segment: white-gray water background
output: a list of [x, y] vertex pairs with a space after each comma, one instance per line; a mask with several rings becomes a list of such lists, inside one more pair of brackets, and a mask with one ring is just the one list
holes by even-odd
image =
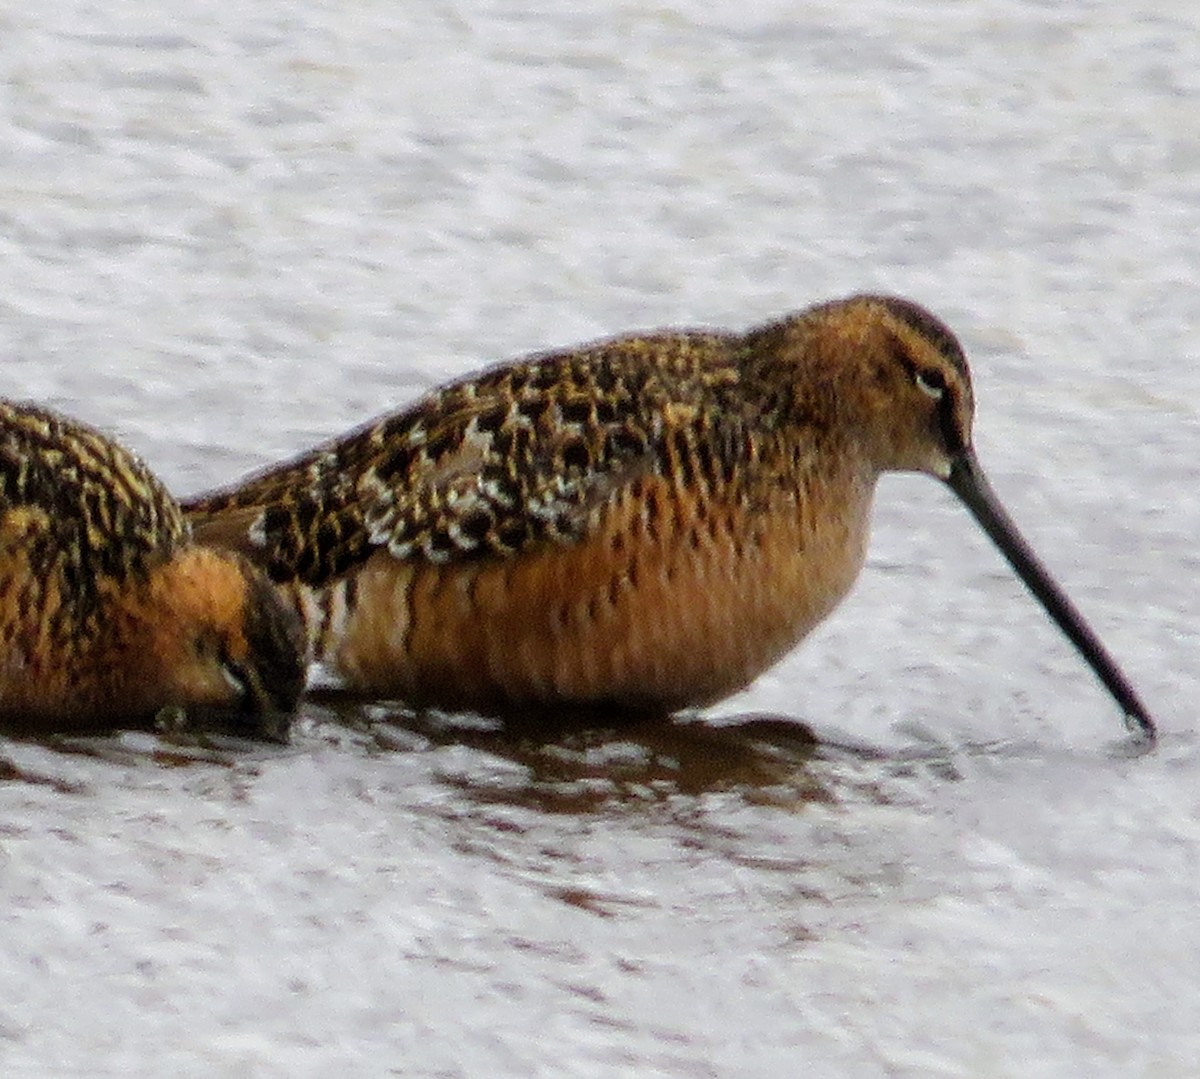
[[[934, 481], [896, 476], [881, 483], [868, 565], [852, 597], [809, 641], [737, 699], [669, 726], [523, 737], [464, 720], [316, 699], [303, 707], [290, 748], [176, 745], [143, 733], [76, 742], [0, 740], [0, 1068], [6, 1076], [809, 1077], [1193, 1077], [1200, 1073], [1200, 747], [1197, 742], [1200, 491], [1200, 12], [1188, 4], [885, 0], [523, 4], [509, 0], [269, 0], [256, 4], [61, 1], [0, 6], [0, 395], [45, 402], [102, 427], [141, 452], [181, 496], [233, 478], [410, 401], [429, 385], [515, 354], [670, 324], [740, 327], [855, 290], [894, 291], [927, 304], [959, 333], [975, 369], [978, 452], [1017, 521], [1131, 675], [1163, 727], [1155, 753], [1129, 756], [1118, 711], [967, 516]], [[842, 746], [808, 750], [799, 724]]]

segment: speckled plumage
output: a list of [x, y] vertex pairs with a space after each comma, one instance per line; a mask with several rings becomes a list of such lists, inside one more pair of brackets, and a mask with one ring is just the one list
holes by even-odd
[[[406, 412], [385, 418], [303, 458], [226, 493], [191, 502], [188, 512], [204, 531], [218, 526], [223, 517], [247, 522], [245, 550], [259, 557], [277, 579], [320, 585], [359, 562], [376, 547], [385, 546], [395, 557], [440, 563], [491, 556], [506, 557], [540, 542], [573, 542], [583, 535], [590, 512], [621, 486], [650, 471], [694, 465], [706, 486], [730, 482], [749, 435], [745, 417], [736, 414], [737, 397], [721, 391], [735, 379], [726, 354], [729, 341], [713, 335], [678, 335], [671, 338], [631, 339], [579, 353], [551, 354], [446, 386]], [[725, 407], [724, 413], [708, 409], [714, 400]]]
[[260, 572], [239, 556], [195, 546], [179, 505], [139, 459], [94, 429], [37, 406], [0, 401], [0, 716], [42, 728], [140, 720], [167, 706], [291, 709], [303, 685], [299, 625]]
[[188, 533], [181, 508], [140, 460], [98, 432], [37, 406], [0, 401], [0, 528], [6, 552], [20, 551], [37, 580], [61, 579], [70, 589], [80, 626], [95, 622], [106, 580], [124, 581], [143, 577], [186, 541]]
[[[921, 470], [955, 485], [984, 483], [970, 449], [973, 396], [966, 362], [955, 336], [923, 307], [892, 297], [861, 296], [817, 306], [745, 333], [667, 331], [622, 337], [573, 350], [540, 354], [446, 385], [410, 407], [231, 487], [184, 504], [200, 541], [242, 551], [289, 591], [308, 623], [313, 655], [328, 660], [352, 686], [438, 706], [497, 710], [543, 704], [672, 709], [713, 700], [746, 684], [826, 616], [850, 587], [863, 561], [874, 482], [885, 469]], [[1019, 570], [1032, 587], [1053, 588], [1022, 544]]]

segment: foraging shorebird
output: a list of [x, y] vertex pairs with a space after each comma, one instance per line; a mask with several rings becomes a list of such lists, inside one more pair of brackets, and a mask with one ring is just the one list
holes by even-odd
[[534, 706], [596, 706], [665, 712], [711, 702], [744, 686], [802, 639], [847, 594], [863, 563], [875, 484], [883, 471], [919, 471], [941, 479], [957, 494], [1141, 731], [1152, 736], [1155, 725], [1124, 675], [1016, 530], [986, 480], [971, 445], [974, 401], [962, 346], [946, 326], [912, 301], [864, 295], [819, 305], [743, 333], [668, 331], [621, 337], [573, 350], [535, 355], [438, 388], [412, 406], [221, 491], [184, 503], [199, 541], [245, 553], [284, 586], [306, 621], [312, 658], [325, 660], [355, 690], [403, 698], [416, 705], [495, 712]]
[[303, 640], [301, 623], [259, 569], [242, 556], [194, 544], [180, 507], [155, 477], [135, 456], [93, 429], [36, 406], [0, 401], [0, 718], [31, 730], [58, 730], [152, 720], [163, 710], [217, 709], [235, 716], [238, 729], [278, 738], [303, 689]]

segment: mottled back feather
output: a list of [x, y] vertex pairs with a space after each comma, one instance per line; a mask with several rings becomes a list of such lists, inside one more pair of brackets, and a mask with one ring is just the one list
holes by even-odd
[[0, 578], [6, 577], [6, 568], [18, 554], [32, 573], [44, 580], [61, 573], [66, 592], [85, 605], [95, 600], [96, 583], [103, 578], [119, 583], [143, 575], [170, 556], [187, 537], [187, 526], [179, 506], [146, 466], [134, 455], [92, 429], [34, 405], [0, 401]]
[[543, 354], [452, 383], [401, 412], [382, 419], [294, 461], [183, 505], [199, 541], [237, 548], [264, 564], [275, 578], [321, 585], [384, 546], [396, 557], [437, 563], [510, 555], [542, 542], [570, 543], [583, 535], [593, 512], [623, 486], [648, 473], [673, 476], [702, 491], [730, 481], [752, 448], [749, 424], [764, 422], [761, 415], [750, 417], [744, 397], [738, 395], [740, 336], [687, 331], [623, 338], [572, 351]]

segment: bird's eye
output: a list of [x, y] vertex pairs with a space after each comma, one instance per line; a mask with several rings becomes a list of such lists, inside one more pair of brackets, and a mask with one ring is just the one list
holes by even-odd
[[922, 371], [917, 371], [915, 375], [915, 381], [918, 388], [932, 399], [939, 400], [944, 394], [946, 387], [946, 382], [943, 373], [935, 368]]

